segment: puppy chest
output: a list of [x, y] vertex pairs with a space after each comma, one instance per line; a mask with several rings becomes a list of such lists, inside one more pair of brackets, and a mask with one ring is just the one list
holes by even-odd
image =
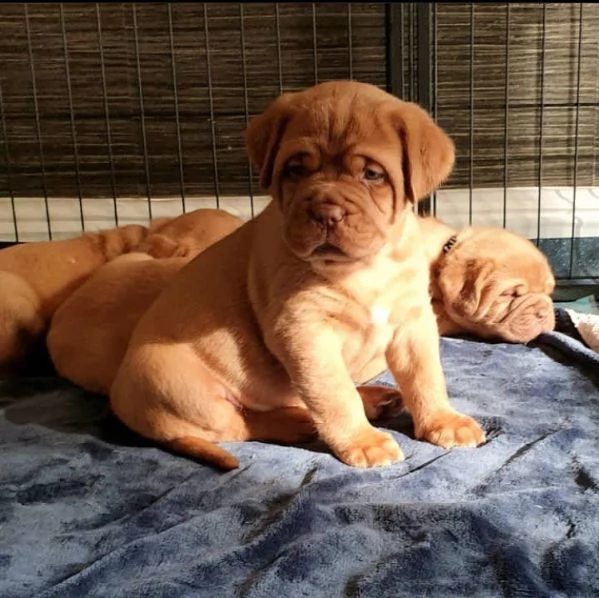
[[372, 348], [378, 351], [384, 351], [391, 341], [394, 331], [394, 327], [391, 321], [391, 310], [386, 306], [379, 304], [374, 304], [369, 311], [369, 319], [365, 337], [366, 344], [372, 346]]
[[422, 321], [425, 310], [421, 304], [408, 302], [399, 309], [392, 309], [388, 304], [376, 302], [369, 307], [367, 320], [363, 322], [362, 343], [361, 349], [365, 354], [370, 352], [376, 354], [384, 353], [394, 337], [395, 333], [412, 327]]
[[360, 367], [385, 353], [386, 349], [393, 337], [394, 329], [391, 323], [391, 311], [380, 304], [372, 307], [360, 322], [355, 322], [355, 328], [346, 336], [344, 346], [344, 356], [347, 364], [351, 367]]

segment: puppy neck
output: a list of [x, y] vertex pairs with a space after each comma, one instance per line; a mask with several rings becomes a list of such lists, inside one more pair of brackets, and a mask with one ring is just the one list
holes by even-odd
[[442, 259], [447, 252], [446, 248], [451, 239], [456, 239], [453, 243], [450, 243], [452, 249], [455, 245], [457, 238], [459, 233], [441, 221], [431, 216], [420, 216], [418, 220], [422, 237], [424, 250], [430, 265], [433, 267]]
[[383, 312], [379, 305], [380, 300], [390, 294], [394, 288], [413, 288], [416, 296], [422, 289], [426, 293], [429, 275], [425, 253], [422, 248], [417, 220], [411, 213], [406, 213], [405, 218], [400, 225], [401, 230], [396, 239], [385, 244], [377, 253], [361, 263], [360, 267], [335, 281], [346, 292], [353, 296], [360, 303], [365, 306], [369, 306], [375, 310], [372, 315], [372, 320], [378, 322], [383, 319]]

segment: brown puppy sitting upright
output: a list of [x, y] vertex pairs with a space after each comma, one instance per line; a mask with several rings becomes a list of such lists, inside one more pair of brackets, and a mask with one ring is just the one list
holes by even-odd
[[109, 396], [114, 413], [130, 428], [175, 450], [231, 469], [239, 462], [215, 442], [253, 439], [292, 442], [303, 439], [308, 424], [313, 421], [321, 438], [344, 463], [360, 467], [387, 465], [403, 456], [394, 438], [369, 424], [355, 382], [367, 381], [376, 371], [371, 368], [382, 354], [401, 388], [404, 402], [412, 416], [417, 437], [446, 447], [479, 445], [485, 436], [474, 419], [456, 412], [449, 403], [439, 355], [439, 336], [428, 294], [429, 273], [414, 209], [417, 200], [437, 187], [453, 168], [454, 152], [451, 141], [420, 107], [397, 99], [374, 86], [353, 82], [327, 82], [299, 93], [284, 94], [249, 124], [246, 137], [250, 155], [260, 172], [261, 184], [274, 198], [264, 211], [187, 264], [145, 313], [134, 332]]
[[[107, 394], [124, 354], [132, 331], [142, 315], [175, 274], [179, 270], [201, 251], [241, 226], [242, 220], [224, 211], [206, 209], [194, 211], [161, 223], [138, 247], [138, 251], [117, 258], [97, 271], [58, 308], [52, 319], [47, 336], [47, 348], [54, 367], [60, 375], [90, 391]], [[154, 259], [150, 256], [160, 257], [164, 255], [185, 256]]]
[[426, 247], [431, 263], [431, 296], [441, 335], [446, 336], [468, 333], [483, 338], [519, 343], [529, 342], [540, 334], [553, 330], [555, 323], [553, 305], [551, 297], [555, 287], [555, 280], [547, 258], [533, 243], [521, 236], [501, 228], [476, 226], [468, 227], [457, 233], [443, 223], [433, 218], [421, 219], [421, 229], [428, 241]]

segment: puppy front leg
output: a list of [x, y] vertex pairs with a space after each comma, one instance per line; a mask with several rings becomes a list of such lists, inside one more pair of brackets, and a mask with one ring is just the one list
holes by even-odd
[[456, 447], [474, 447], [484, 442], [485, 436], [478, 423], [472, 418], [462, 414], [452, 408], [448, 398], [445, 380], [440, 358], [439, 338], [435, 320], [432, 313], [396, 333], [386, 353], [387, 363], [400, 388], [405, 407], [411, 414], [414, 422], [416, 438], [423, 439], [445, 448]]
[[331, 449], [342, 462], [355, 467], [373, 467], [387, 465], [403, 458], [400, 448], [392, 436], [373, 427], [366, 417], [362, 399], [350, 377], [343, 359], [341, 345], [335, 334], [323, 331], [300, 335], [294, 330], [293, 338], [276, 338], [273, 348], [289, 374], [292, 383], [309, 409], [320, 437]]

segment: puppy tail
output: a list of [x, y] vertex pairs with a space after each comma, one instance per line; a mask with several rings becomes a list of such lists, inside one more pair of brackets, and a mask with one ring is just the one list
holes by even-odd
[[229, 452], [206, 440], [199, 437], [191, 436], [186, 436], [165, 443], [165, 446], [174, 452], [178, 453], [191, 457], [196, 460], [206, 462], [216, 466], [221, 469], [227, 471], [233, 470], [239, 468], [239, 461]]

